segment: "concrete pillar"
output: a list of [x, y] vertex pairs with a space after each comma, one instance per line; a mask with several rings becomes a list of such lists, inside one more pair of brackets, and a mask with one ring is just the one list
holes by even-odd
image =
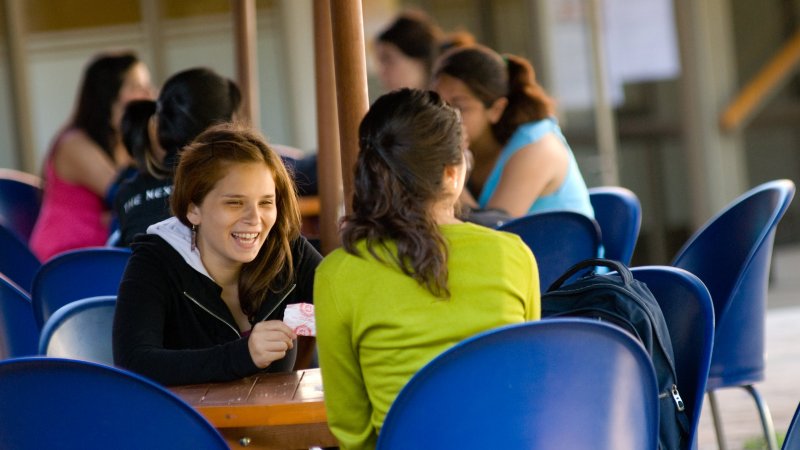
[[12, 101], [12, 115], [15, 121], [14, 126], [16, 130], [14, 138], [16, 149], [17, 164], [21, 170], [31, 173], [39, 173], [33, 138], [31, 104], [28, 80], [28, 62], [25, 49], [26, 33], [24, 26], [25, 22], [23, 14], [24, 2], [20, 0], [5, 0], [3, 3], [5, 7], [4, 15], [6, 20], [3, 26], [6, 31], [5, 41], [8, 58], [8, 65], [10, 88], [10, 93]]
[[689, 199], [693, 229], [697, 228], [734, 198], [745, 191], [748, 186], [744, 152], [741, 135], [737, 133], [723, 133], [719, 125], [719, 117], [729, 98], [735, 94], [737, 86], [731, 23], [730, 0], [675, 0], [676, 13], [682, 69], [681, 84], [681, 117], [690, 193]]
[[289, 93], [289, 109], [287, 113], [291, 115], [291, 140], [288, 144], [306, 150], [316, 149], [317, 141], [315, 101], [314, 50], [314, 14], [312, 0], [282, 0], [280, 4], [280, 11], [283, 47], [285, 57], [283, 61]]

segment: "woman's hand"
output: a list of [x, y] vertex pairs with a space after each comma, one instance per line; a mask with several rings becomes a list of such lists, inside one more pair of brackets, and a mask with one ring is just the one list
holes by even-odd
[[278, 320], [272, 320], [256, 323], [253, 327], [248, 340], [248, 348], [252, 359], [254, 363], [258, 368], [263, 369], [273, 362], [283, 358], [288, 350], [293, 347], [293, 340], [297, 338], [294, 332], [284, 323]]

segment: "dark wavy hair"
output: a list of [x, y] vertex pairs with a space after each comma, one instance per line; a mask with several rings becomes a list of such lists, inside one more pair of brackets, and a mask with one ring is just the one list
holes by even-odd
[[509, 54], [501, 55], [486, 47], [479, 45], [474, 45], [454, 49], [444, 54], [437, 63], [434, 73], [434, 78], [444, 74], [461, 80], [477, 98], [488, 108], [499, 98], [504, 97], [508, 98], [508, 104], [498, 122], [492, 125], [493, 136], [501, 143], [505, 144], [518, 127], [525, 123], [542, 119], [555, 115], [555, 103], [536, 80], [534, 69], [528, 61], [521, 57]]
[[140, 60], [132, 51], [121, 53], [105, 53], [95, 56], [86, 68], [81, 81], [76, 104], [69, 127], [83, 130], [113, 161], [113, 150], [118, 142], [117, 134], [111, 122], [112, 118], [112, 106], [118, 97], [128, 71]]
[[225, 122], [230, 122], [241, 103], [242, 96], [238, 86], [231, 80], [220, 75], [208, 68], [194, 68], [177, 73], [168, 79], [161, 90], [157, 102], [158, 142], [167, 153], [162, 163], [149, 152], [149, 165], [154, 167], [152, 175], [162, 178], [168, 177], [172, 175], [179, 151], [203, 131], [212, 125]]
[[135, 100], [128, 103], [123, 114], [120, 126], [120, 132], [123, 143], [128, 153], [136, 163], [139, 171], [144, 173], [147, 169], [147, 160], [146, 156], [151, 147], [148, 129], [150, 119], [156, 111], [156, 102], [152, 100]]
[[[449, 298], [447, 259], [448, 254], [447, 245], [433, 216], [432, 207], [443, 195], [442, 177], [446, 167], [458, 164], [463, 160], [462, 131], [459, 114], [434, 92], [411, 89], [401, 89], [381, 96], [373, 103], [359, 127], [359, 149], [354, 182], [353, 211], [344, 220], [342, 235], [343, 247], [350, 253], [358, 255], [357, 242], [363, 239], [370, 254], [378, 260], [395, 264], [402, 272], [411, 277], [437, 297]], [[396, 253], [391, 250], [390, 243], [396, 245]]]
[[438, 27], [424, 12], [417, 10], [409, 10], [399, 16], [381, 32], [377, 35], [377, 41], [395, 45], [405, 56], [422, 61], [426, 70], [426, 74], [430, 74], [437, 56], [442, 33]]
[[240, 303], [243, 312], [253, 319], [268, 291], [282, 289], [293, 277], [293, 266], [291, 242], [299, 236], [301, 218], [294, 184], [279, 156], [268, 145], [263, 138], [253, 130], [234, 124], [221, 124], [212, 127], [203, 132], [188, 146], [180, 154], [170, 201], [173, 214], [187, 227], [192, 227], [186, 215], [191, 204], [200, 205], [219, 180], [225, 177], [228, 171], [234, 164], [253, 163], [263, 163], [271, 172], [275, 181], [277, 216], [276, 221], [267, 239], [254, 260], [242, 266], [238, 284]]

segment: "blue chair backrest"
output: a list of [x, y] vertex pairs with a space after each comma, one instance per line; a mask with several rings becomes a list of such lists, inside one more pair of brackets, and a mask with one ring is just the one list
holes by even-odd
[[687, 270], [700, 278], [709, 290], [714, 304], [715, 320], [715, 340], [708, 385], [708, 389], [752, 383], [763, 380], [764, 362], [764, 333], [767, 287], [776, 226], [788, 207], [795, 192], [794, 183], [789, 180], [777, 180], [757, 186], [736, 199], [692, 236], [678, 253], [671, 265]]
[[800, 450], [800, 405], [799, 403], [788, 429], [782, 446], [782, 450]]
[[112, 346], [112, 331], [114, 315], [116, 304], [116, 296], [98, 296], [74, 301], [58, 309], [46, 322], [40, 336], [39, 345], [39, 354], [54, 357], [76, 359], [110, 365], [114, 365]]
[[215, 429], [194, 409], [169, 391], [138, 375], [111, 367], [88, 362], [55, 358], [34, 357], [0, 362], [0, 437], [4, 448], [66, 448], [165, 449], [169, 448], [204, 449], [228, 449], [226, 443]]
[[697, 430], [703, 404], [713, 347], [714, 329], [714, 316], [712, 300], [708, 291], [700, 279], [685, 270], [667, 266], [645, 266], [630, 269], [634, 278], [645, 283], [656, 299], [664, 316], [669, 332], [673, 350], [676, 373], [676, 382], [685, 405], [690, 424], [688, 444], [688, 450], [697, 439]]
[[38, 216], [41, 203], [41, 180], [37, 176], [9, 169], [0, 169], [0, 224], [5, 225], [22, 241], [27, 243]]
[[25, 242], [21, 241], [18, 236], [2, 224], [0, 224], [0, 272], [8, 277], [27, 292], [30, 292], [35, 274], [39, 269], [41, 264], [37, 257], [33, 254]]
[[31, 302], [27, 294], [11, 280], [0, 274], [0, 360], [17, 357], [35, 355], [38, 339], [38, 328], [34, 320]]
[[604, 186], [588, 189], [589, 197], [594, 210], [595, 218], [599, 225], [601, 232], [605, 258], [621, 261], [626, 265], [630, 265], [631, 260], [638, 237], [641, 225], [641, 205], [637, 196], [630, 190], [622, 187]]
[[540, 289], [544, 292], [551, 284], [576, 263], [597, 256], [601, 238], [599, 227], [595, 221], [579, 213], [568, 211], [552, 211], [522, 217], [508, 222], [500, 226], [498, 230], [510, 232], [519, 235], [530, 248], [536, 258], [540, 281]]
[[131, 252], [128, 248], [114, 248], [98, 247], [68, 251], [54, 257], [44, 263], [35, 276], [31, 292], [35, 318], [40, 330], [53, 313], [61, 307], [73, 301], [94, 296], [109, 295], [117, 295], [119, 285]]
[[646, 352], [637, 341], [619, 328], [599, 322], [572, 318], [523, 323], [495, 329], [466, 340], [440, 355], [420, 370], [401, 391], [388, 412], [379, 435], [377, 448], [381, 450], [462, 448], [467, 449], [548, 449], [645, 450], [658, 448], [658, 396], [654, 369]]

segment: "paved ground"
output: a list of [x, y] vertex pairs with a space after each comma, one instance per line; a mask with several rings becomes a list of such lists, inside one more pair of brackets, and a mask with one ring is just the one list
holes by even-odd
[[[768, 304], [766, 335], [767, 361], [765, 381], [756, 386], [769, 404], [777, 432], [785, 432], [800, 401], [800, 244], [775, 248]], [[727, 389], [717, 391], [729, 450], [745, 449], [745, 443], [761, 435], [760, 423], [755, 405], [749, 396], [742, 389]], [[718, 448], [708, 407], [706, 403], [701, 418], [699, 436], [699, 450], [712, 450]]]

